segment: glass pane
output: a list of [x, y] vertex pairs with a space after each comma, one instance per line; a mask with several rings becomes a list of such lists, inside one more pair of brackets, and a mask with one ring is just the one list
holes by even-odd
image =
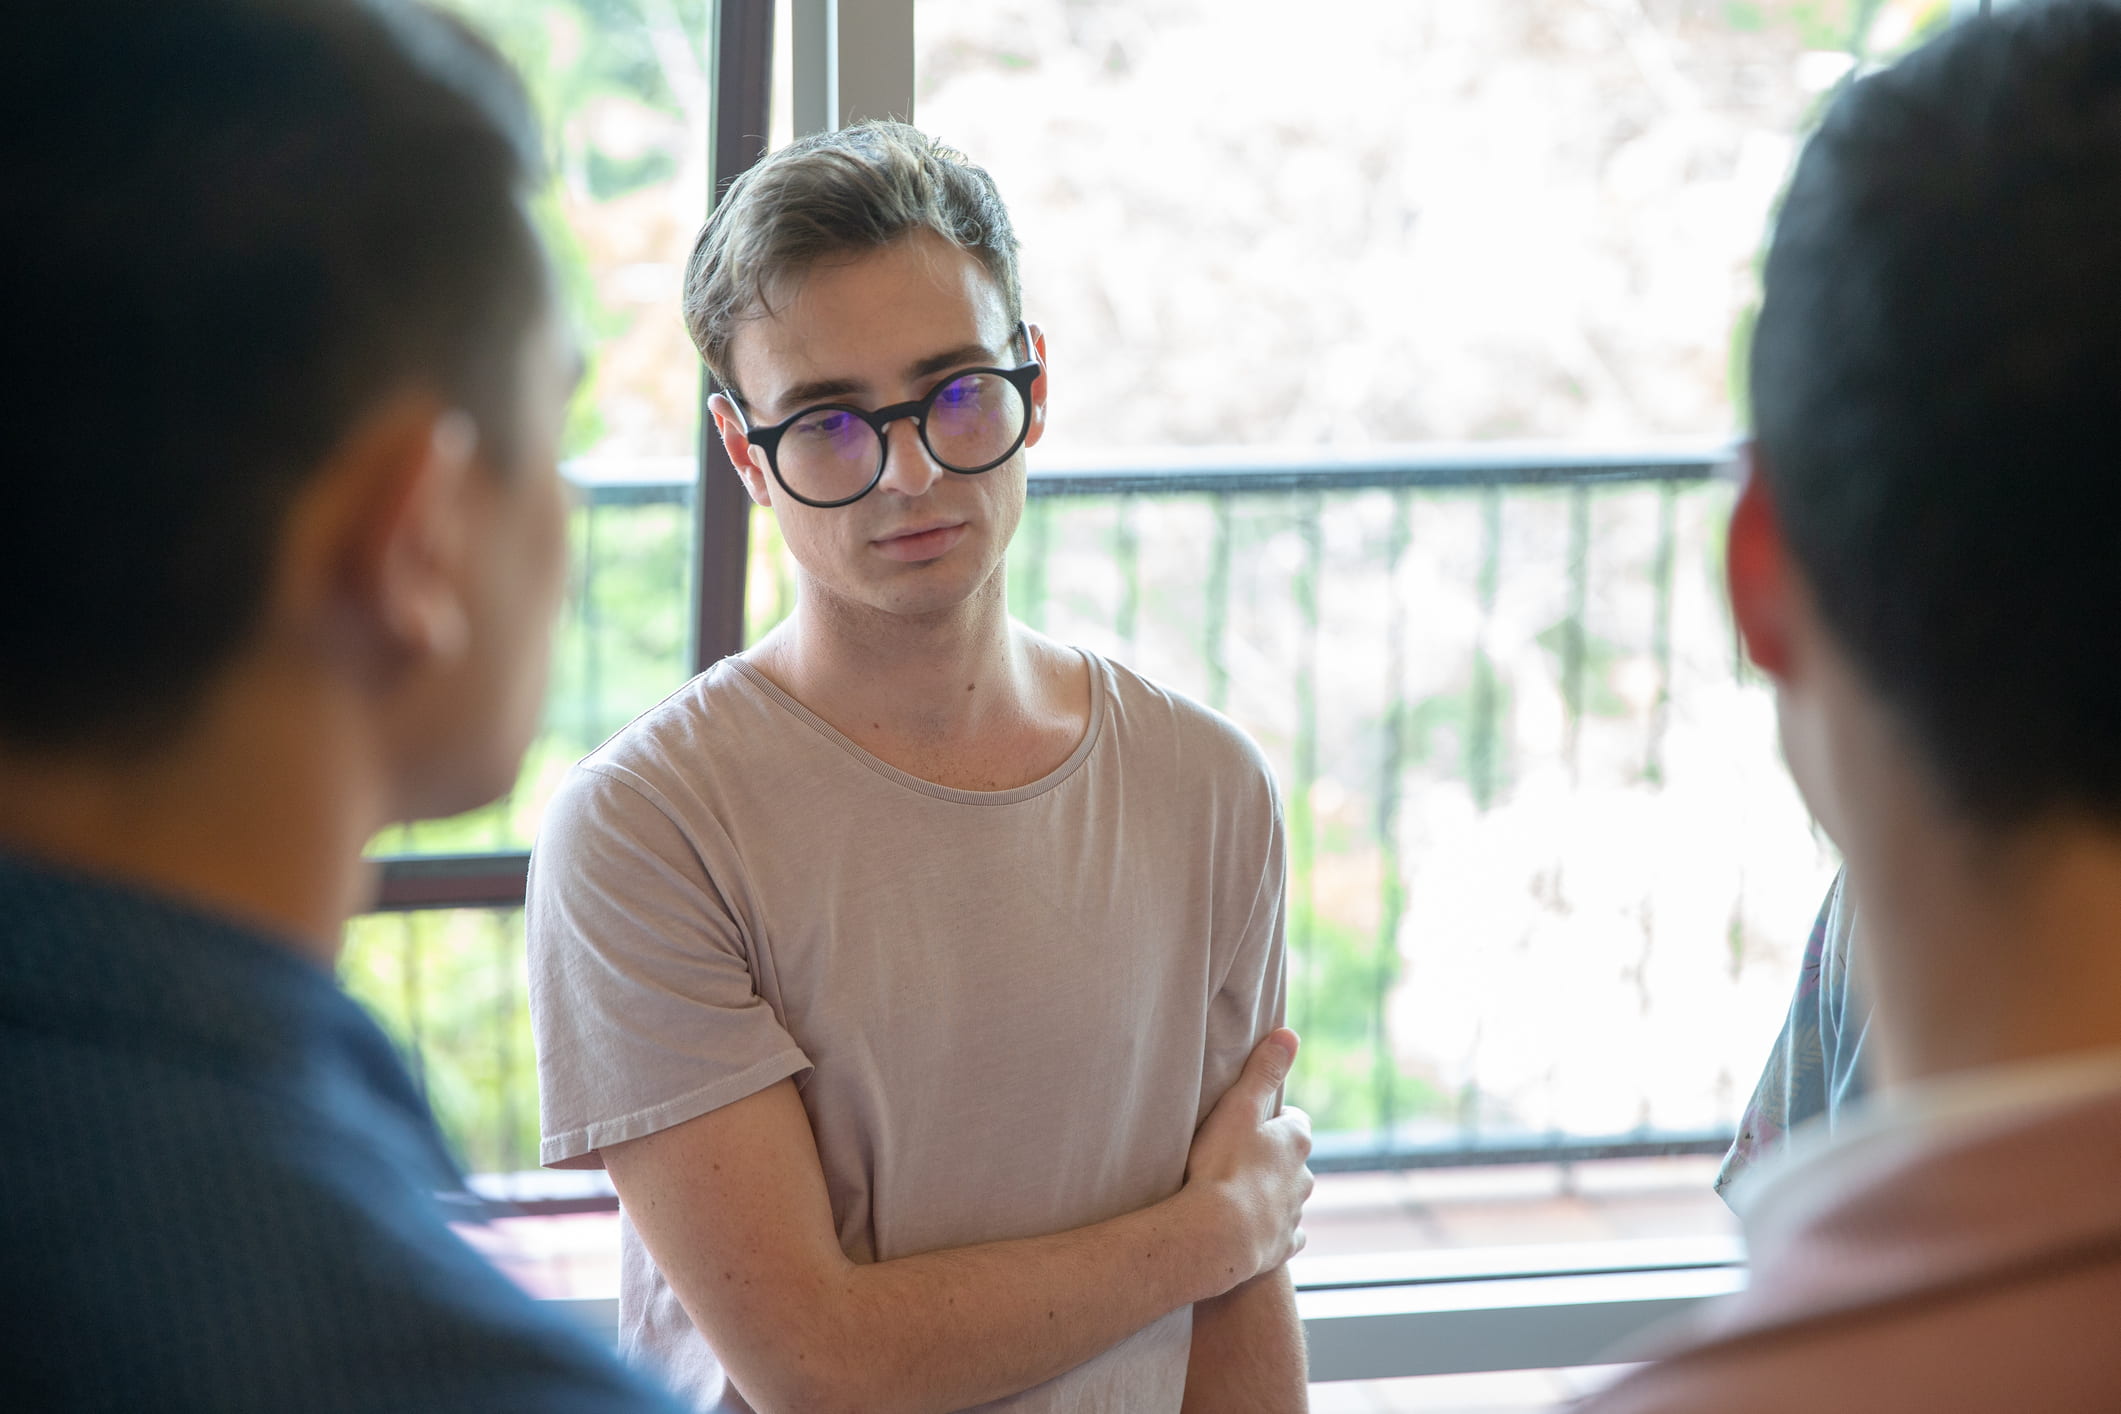
[[1625, 1134], [1710, 1135], [1734, 1122], [1787, 1000], [1795, 963], [1833, 866], [1777, 756], [1766, 688], [1740, 671], [1719, 581], [1727, 486], [1677, 483], [1593, 488], [1040, 498], [1032, 501], [1010, 562], [1012, 609], [1042, 631], [1115, 657], [1231, 715], [1262, 744], [1282, 784], [1290, 836], [1290, 1020], [1307, 1040], [1291, 1094], [1314, 1115], [1323, 1155]]
[[1463, 1276], [1476, 1271], [1572, 1270], [1588, 1266], [1729, 1261], [1735, 1253], [1739, 1224], [1711, 1186], [1720, 1161], [1716, 1156], [1669, 1157], [1321, 1174], [1303, 1217], [1308, 1246], [1291, 1266], [1299, 1286]]
[[1349, 448], [1429, 439], [1722, 437], [1735, 428], [1733, 347], [1746, 325], [1766, 218], [1819, 98], [1861, 59], [1889, 51], [1949, 11], [1943, 0], [1488, 0], [1342, 0], [1292, 16], [1284, 0], [917, 0], [917, 109], [920, 125], [965, 149], [996, 175], [1022, 238], [1028, 315], [1049, 331], [1056, 398], [1044, 465], [1098, 449], [1244, 443]]
[[[1290, 1091], [1315, 1116], [1329, 1163], [1390, 1150], [1449, 1154], [1621, 1136], [1714, 1140], [1736, 1120], [1787, 1002], [1797, 959], [1835, 862], [1779, 765], [1768, 693], [1741, 666], [1719, 586], [1727, 486], [1674, 479], [1626, 485], [1038, 498], [1010, 559], [1012, 609], [1044, 632], [1108, 653], [1229, 713], [1260, 740], [1282, 781], [1291, 835], [1291, 1018], [1308, 1042]], [[1735, 398], [1768, 216], [1803, 133], [1836, 83], [1944, 19], [1948, 5], [1910, 0], [1671, 0], [1617, 7], [1558, 0], [1355, 0], [1296, 25], [1270, 0], [918, 0], [919, 121], [994, 172], [1023, 239], [1027, 314], [1047, 327], [1055, 372], [1051, 430], [1032, 471], [1088, 465], [1150, 474], [1227, 449], [1303, 468], [1425, 444], [1538, 440], [1560, 465], [1582, 450], [1664, 443], [1711, 452], [1743, 423]], [[1350, 1195], [1346, 1245], [1463, 1243], [1393, 1192], [1374, 1213]], [[1722, 1213], [1674, 1204], [1672, 1234], [1720, 1230]], [[1479, 1241], [1560, 1241], [1538, 1223], [1509, 1220]]]
[[675, 312], [684, 264], [707, 200], [711, 4], [698, 0], [443, 0], [491, 35], [524, 74], [542, 113], [555, 175], [539, 211], [587, 354], [589, 373], [570, 420], [565, 471], [581, 491], [573, 526], [574, 577], [561, 626], [544, 726], [511, 797], [465, 817], [389, 831], [374, 846], [381, 852], [445, 852], [526, 847], [545, 799], [568, 766], [626, 721], [677, 686], [686, 674], [700, 366]]

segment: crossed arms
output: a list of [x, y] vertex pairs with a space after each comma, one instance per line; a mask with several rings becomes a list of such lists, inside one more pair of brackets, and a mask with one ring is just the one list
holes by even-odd
[[1299, 1211], [1310, 1190], [1308, 1118], [1299, 1110], [1278, 1111], [1276, 1097], [1294, 1054], [1294, 1036], [1283, 1030], [1264, 1040], [1196, 1135], [1179, 1192], [1142, 1210], [1067, 1232], [858, 1264], [840, 1251], [815, 1140], [792, 1080], [680, 1124], [600, 1151], [642, 1241], [692, 1320], [708, 1338], [737, 1387], [761, 1414], [953, 1410], [1003, 1397], [1069, 1370], [1173, 1310], [1193, 1304], [1195, 1328], [1185, 1409], [1223, 1414], [1289, 1414], [1304, 1407], [1304, 1361], [1285, 1263], [1302, 1245]]

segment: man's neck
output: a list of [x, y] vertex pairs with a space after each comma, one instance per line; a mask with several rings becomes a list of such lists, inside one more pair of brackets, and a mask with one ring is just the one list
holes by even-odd
[[908, 739], [962, 737], [996, 715], [1020, 709], [1028, 693], [1022, 678], [1020, 647], [1007, 611], [1001, 572], [967, 600], [932, 615], [894, 615], [847, 602], [806, 582], [792, 617], [751, 653], [752, 662], [793, 696], [834, 724], [858, 721], [865, 730]]
[[0, 845], [31, 858], [159, 892], [257, 929], [328, 967], [336, 961], [345, 920], [365, 899], [370, 875], [358, 857], [380, 811], [348, 755], [327, 745], [345, 739], [346, 723], [319, 721], [314, 711], [286, 711], [293, 703], [218, 704], [181, 741], [147, 756], [0, 752]]
[[879, 758], [928, 780], [975, 789], [1000, 789], [1035, 779], [1068, 755], [1088, 721], [1087, 675], [1078, 658], [1017, 625], [1008, 617], [1000, 569], [986, 587], [959, 605], [930, 617], [895, 616], [841, 603], [806, 586], [792, 618], [746, 655], [755, 667], [817, 715]]
[[1999, 839], [1933, 818], [1882, 833], [1850, 855], [1850, 881], [1861, 921], [1856, 963], [1873, 998], [1882, 1078], [1889, 1086], [2009, 1063], [2121, 1047], [2121, 833], [2096, 822], [2058, 817]]

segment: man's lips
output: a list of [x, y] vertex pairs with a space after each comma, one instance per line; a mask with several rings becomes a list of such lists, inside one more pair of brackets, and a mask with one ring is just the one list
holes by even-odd
[[886, 557], [908, 562], [922, 562], [940, 557], [956, 545], [968, 529], [963, 522], [947, 522], [879, 538], [870, 542]]

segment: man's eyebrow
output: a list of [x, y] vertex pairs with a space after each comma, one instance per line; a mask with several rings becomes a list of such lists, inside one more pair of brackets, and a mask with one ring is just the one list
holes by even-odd
[[772, 407], [796, 410], [815, 403], [849, 398], [860, 391], [862, 385], [852, 379], [817, 379], [795, 385], [773, 400]]
[[[795, 411], [820, 402], [849, 399], [864, 391], [864, 385], [853, 379], [838, 378], [814, 380], [794, 385], [772, 401], [776, 410]], [[988, 345], [969, 343], [924, 357], [908, 367], [906, 375], [909, 379], [919, 379], [953, 368], [995, 364], [997, 355]]]
[[994, 364], [997, 357], [994, 351], [984, 344], [966, 344], [951, 350], [927, 357], [915, 363], [908, 371], [909, 377], [916, 378], [928, 376], [953, 367]]

